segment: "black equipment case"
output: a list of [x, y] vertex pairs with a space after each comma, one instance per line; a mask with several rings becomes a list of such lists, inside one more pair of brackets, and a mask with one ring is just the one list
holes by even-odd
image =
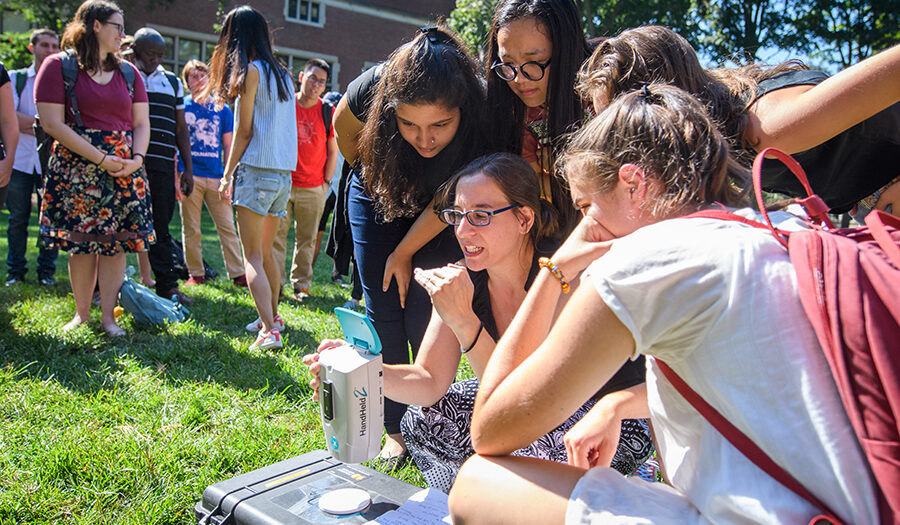
[[[194, 508], [198, 525], [213, 525], [362, 524], [400, 506], [411, 496], [422, 489], [359, 464], [345, 464], [334, 459], [325, 450], [317, 450], [211, 485], [204, 490], [202, 499]], [[368, 491], [372, 500], [370, 506], [361, 512], [345, 516], [330, 515], [319, 510], [318, 499], [327, 492], [343, 488], [358, 488]]]

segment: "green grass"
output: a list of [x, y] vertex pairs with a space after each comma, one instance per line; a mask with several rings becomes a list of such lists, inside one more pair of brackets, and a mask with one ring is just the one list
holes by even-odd
[[[92, 308], [91, 323], [66, 334], [60, 328], [75, 312], [68, 281], [65, 253], [58, 258], [57, 287], [45, 288], [34, 285], [36, 216], [32, 222], [28, 255], [31, 282], [0, 290], [0, 524], [15, 523], [180, 523], [194, 523], [193, 507], [207, 485], [325, 446], [316, 404], [312, 401], [301, 356], [313, 350], [320, 338], [340, 336], [340, 329], [331, 311], [349, 298], [349, 291], [330, 283], [331, 260], [322, 253], [316, 265], [312, 296], [302, 303], [283, 302], [279, 309], [288, 327], [284, 335], [285, 349], [277, 352], [248, 351], [253, 338], [242, 327], [257, 316], [249, 292], [232, 285], [226, 278], [213, 224], [204, 213], [203, 255], [223, 276], [202, 286], [182, 288], [195, 300], [189, 322], [158, 327], [135, 324], [127, 312], [119, 321], [129, 334], [116, 340], [106, 337], [99, 325], [99, 308]], [[413, 465], [392, 474], [408, 482], [423, 485], [421, 475]], [[0, 257], [5, 262], [7, 213], [0, 213]], [[170, 229], [175, 234], [181, 230], [177, 214]]]

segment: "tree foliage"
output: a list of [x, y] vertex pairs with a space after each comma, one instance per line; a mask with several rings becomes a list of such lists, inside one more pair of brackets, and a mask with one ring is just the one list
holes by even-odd
[[457, 0], [456, 7], [451, 13], [447, 20], [448, 26], [455, 31], [468, 46], [474, 55], [482, 59], [486, 51], [487, 39], [489, 34], [492, 16], [494, 10], [499, 0]]
[[900, 0], [871, 0], [863, 2], [858, 0], [811, 0], [796, 7], [794, 24], [799, 33], [807, 37], [796, 48], [824, 61], [843, 68], [853, 64], [874, 53], [900, 42]]
[[30, 34], [28, 33], [5, 32], [0, 35], [0, 60], [8, 70], [23, 68], [28, 66], [32, 61], [32, 57], [28, 50], [28, 46]]
[[614, 35], [626, 29], [642, 25], [655, 24], [668, 26], [685, 37], [695, 45], [699, 43], [696, 37], [698, 33], [697, 20], [693, 15], [694, 7], [692, 0], [645, 0], [638, 2], [627, 2], [612, 0], [582, 0], [583, 13], [592, 13], [589, 20], [585, 14], [585, 28], [589, 37], [598, 37]]
[[721, 61], [732, 60], [736, 62], [755, 61], [760, 58], [759, 53], [762, 48], [796, 49], [803, 41], [803, 37], [792, 30], [788, 11], [793, 0], [700, 0], [697, 12], [706, 27], [699, 39], [702, 48]]
[[37, 27], [43, 27], [51, 29], [60, 34], [83, 0], [5, 0], [5, 8], [22, 13], [26, 19]]

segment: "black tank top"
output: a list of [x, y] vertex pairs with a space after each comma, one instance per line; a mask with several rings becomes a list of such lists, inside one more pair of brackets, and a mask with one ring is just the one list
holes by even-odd
[[[886, 109], [818, 146], [793, 155], [803, 168], [815, 193], [822, 197], [834, 213], [846, 213], [859, 201], [875, 192], [900, 174], [900, 102]], [[763, 165], [763, 189], [796, 197], [805, 197], [806, 193], [797, 179], [776, 159], [767, 159]], [[756, 98], [781, 88], [799, 85], [816, 85], [829, 77], [820, 71], [794, 71], [784, 73], [760, 82]]]

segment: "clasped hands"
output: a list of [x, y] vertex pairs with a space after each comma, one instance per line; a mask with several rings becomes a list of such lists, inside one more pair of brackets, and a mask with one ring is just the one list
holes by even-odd
[[138, 170], [143, 164], [142, 160], [138, 159], [126, 159], [113, 155], [105, 154], [104, 157], [97, 166], [107, 171], [110, 176], [118, 178], [128, 176]]

